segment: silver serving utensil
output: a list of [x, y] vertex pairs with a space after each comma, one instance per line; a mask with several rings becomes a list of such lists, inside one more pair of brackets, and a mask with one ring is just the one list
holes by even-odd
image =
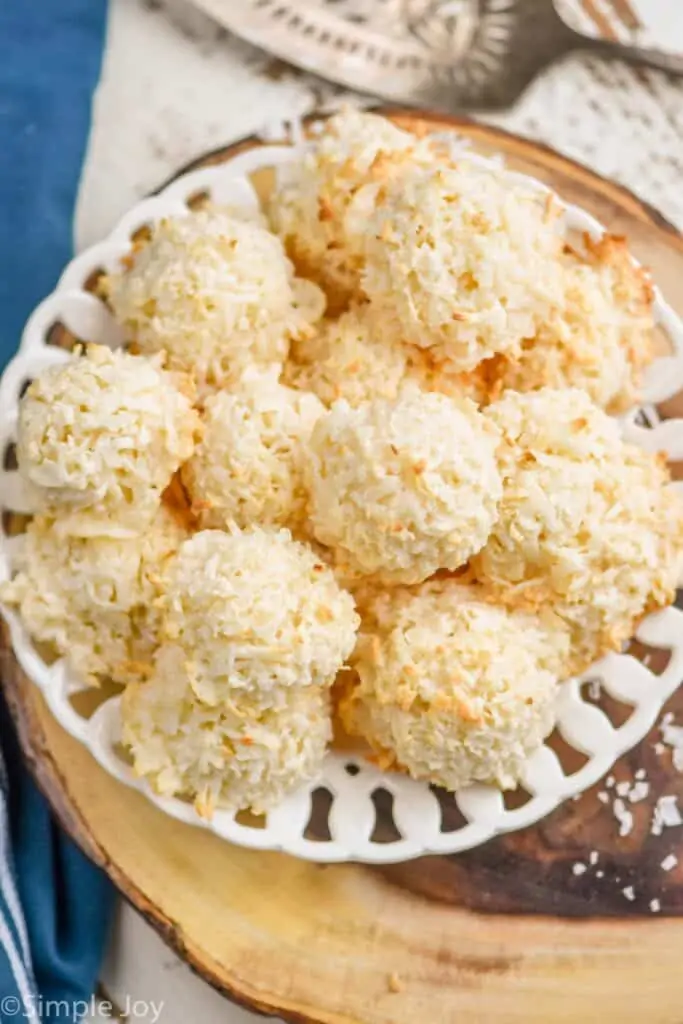
[[683, 75], [683, 55], [586, 36], [570, 28], [560, 17], [551, 0], [194, 0], [195, 4], [235, 34], [291, 63], [348, 87], [397, 102], [447, 111], [509, 107], [542, 70], [571, 52], [581, 51]]

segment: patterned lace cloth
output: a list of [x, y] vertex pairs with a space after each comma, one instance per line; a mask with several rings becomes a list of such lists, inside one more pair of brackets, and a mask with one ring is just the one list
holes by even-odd
[[[677, 226], [683, 229], [683, 78], [677, 80], [661, 73], [603, 61], [597, 58], [578, 57], [550, 68], [529, 90], [515, 109], [489, 120], [508, 130], [537, 139], [625, 185], [657, 208]], [[637, 8], [644, 26], [637, 39], [644, 44], [683, 51], [683, 6], [665, 0], [641, 0], [631, 5]], [[594, 26], [579, 5], [579, 0], [565, 0], [557, 4], [570, 24], [584, 31], [596, 33]], [[594, 5], [608, 17], [617, 36], [626, 42], [628, 35], [611, 14], [605, 0]]]

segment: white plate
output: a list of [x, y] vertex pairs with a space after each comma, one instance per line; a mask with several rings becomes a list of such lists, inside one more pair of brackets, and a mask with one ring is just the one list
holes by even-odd
[[[220, 811], [209, 821], [201, 819], [186, 801], [156, 796], [146, 782], [136, 778], [116, 749], [119, 732], [119, 698], [106, 699], [88, 721], [76, 711], [69, 698], [83, 686], [69, 676], [64, 661], [46, 665], [15, 614], [5, 611], [16, 656], [27, 676], [39, 687], [58, 722], [89, 749], [106, 771], [145, 794], [163, 812], [244, 846], [285, 851], [303, 858], [326, 862], [352, 860], [380, 863], [396, 862], [428, 853], [450, 854], [477, 846], [497, 834], [528, 826], [605, 775], [617, 758], [640, 741], [652, 727], [662, 707], [683, 679], [683, 613], [671, 607], [646, 618], [637, 635], [646, 645], [669, 650], [671, 659], [658, 676], [629, 654], [610, 654], [594, 666], [582, 679], [599, 680], [606, 693], [633, 709], [627, 720], [617, 728], [599, 708], [587, 700], [581, 680], [570, 680], [559, 688], [557, 727], [564, 741], [587, 758], [581, 769], [568, 775], [555, 752], [546, 744], [528, 761], [522, 784], [530, 797], [522, 806], [507, 807], [500, 790], [478, 784], [441, 799], [427, 786], [402, 775], [382, 772], [359, 757], [331, 751], [319, 779], [296, 792], [256, 827], [242, 816]], [[113, 268], [128, 250], [133, 232], [165, 215], [187, 214], [189, 198], [206, 191], [214, 201], [255, 206], [259, 202], [247, 176], [257, 169], [279, 165], [296, 155], [298, 147], [264, 146], [244, 153], [221, 165], [194, 171], [174, 181], [161, 193], [134, 206], [105, 241], [80, 254], [67, 266], [54, 293], [37, 308], [26, 325], [19, 351], [0, 380], [0, 456], [15, 440], [19, 397], [24, 384], [48, 365], [71, 358], [70, 354], [47, 343], [50, 327], [59, 321], [81, 339], [118, 346], [122, 337], [105, 306], [83, 288], [94, 271]], [[636, 408], [622, 419], [626, 437], [648, 449], [666, 451], [671, 459], [683, 460], [683, 420], [660, 421], [647, 406], [670, 397], [683, 387], [683, 325], [657, 291], [654, 316], [671, 341], [674, 354], [658, 360], [647, 370], [643, 417]], [[16, 472], [1, 470], [0, 493], [5, 509], [30, 512], [30, 504]], [[327, 789], [329, 839], [311, 838], [309, 825], [315, 790]], [[567, 228], [599, 237], [605, 229], [585, 211], [565, 205]], [[0, 529], [0, 580], [9, 577], [16, 540], [8, 536]], [[463, 824], [451, 831], [442, 828], [442, 805], [456, 804]], [[376, 791], [385, 791], [378, 810]]]

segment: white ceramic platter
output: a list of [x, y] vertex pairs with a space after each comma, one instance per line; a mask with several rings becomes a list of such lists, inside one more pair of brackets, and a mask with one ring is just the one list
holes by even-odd
[[[454, 853], [477, 846], [497, 834], [530, 825], [604, 776], [618, 757], [638, 743], [652, 727], [662, 707], [683, 679], [683, 613], [671, 607], [648, 617], [639, 628], [638, 639], [650, 647], [666, 649], [671, 656], [663, 672], [656, 674], [630, 654], [611, 654], [595, 665], [582, 680], [569, 680], [559, 688], [556, 728], [566, 743], [587, 758], [580, 769], [569, 774], [552, 748], [546, 744], [528, 762], [522, 783], [529, 797], [521, 806], [508, 806], [501, 791], [481, 784], [462, 789], [452, 797], [437, 796], [430, 787], [402, 775], [382, 772], [357, 755], [331, 751], [319, 779], [301, 789], [258, 823], [221, 810], [209, 822], [200, 818], [188, 802], [156, 796], [146, 782], [136, 778], [118, 752], [119, 700], [115, 697], [103, 701], [90, 719], [78, 713], [71, 699], [83, 686], [68, 674], [65, 662], [45, 663], [15, 614], [5, 610], [15, 653], [25, 673], [37, 685], [60, 724], [90, 750], [104, 769], [129, 786], [139, 789], [163, 812], [242, 846], [285, 851], [298, 857], [327, 862], [353, 860], [380, 863], [396, 862], [429, 853]], [[49, 342], [50, 329], [59, 322], [81, 339], [118, 347], [123, 340], [105, 305], [84, 288], [94, 271], [113, 269], [129, 248], [133, 233], [164, 216], [188, 214], [188, 200], [204, 192], [215, 202], [258, 207], [258, 198], [249, 178], [254, 171], [283, 164], [299, 153], [301, 142], [287, 146], [263, 145], [218, 166], [194, 171], [181, 177], [156, 196], [135, 205], [106, 240], [77, 256], [66, 268], [54, 292], [35, 311], [26, 325], [19, 350], [0, 380], [0, 453], [7, 453], [15, 441], [19, 398], [24, 385], [47, 366], [73, 357]], [[683, 388], [683, 325], [658, 293], [654, 307], [657, 321], [670, 340], [672, 354], [657, 360], [648, 370], [643, 405], [622, 418], [627, 438], [650, 450], [665, 451], [671, 460], [683, 460], [683, 420], [659, 421], [652, 407]], [[30, 513], [30, 504], [19, 477], [5, 456], [0, 482], [3, 509]], [[629, 706], [631, 713], [618, 727], [588, 698], [585, 680], [598, 680], [609, 696]], [[599, 237], [605, 229], [586, 212], [564, 204], [567, 229]], [[321, 789], [327, 790], [327, 828], [315, 838], [309, 826], [315, 795]], [[9, 537], [3, 526], [0, 532], [0, 580], [11, 575], [13, 552], [22, 539]], [[442, 810], [451, 800], [457, 807], [462, 825], [450, 831]], [[471, 154], [471, 159], [490, 164], [485, 158]]]

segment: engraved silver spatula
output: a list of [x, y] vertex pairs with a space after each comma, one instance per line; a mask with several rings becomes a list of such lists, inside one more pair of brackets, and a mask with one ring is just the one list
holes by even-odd
[[351, 88], [407, 104], [445, 110], [499, 108], [510, 106], [543, 69], [571, 52], [582, 51], [683, 75], [683, 55], [586, 36], [570, 28], [560, 17], [551, 0], [193, 0], [200, 7], [235, 34], [293, 64]]

